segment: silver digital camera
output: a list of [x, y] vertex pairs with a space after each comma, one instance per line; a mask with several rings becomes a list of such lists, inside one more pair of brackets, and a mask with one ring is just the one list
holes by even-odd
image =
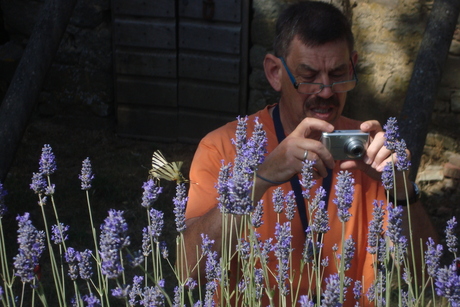
[[366, 151], [368, 145], [369, 137], [369, 133], [366, 133], [359, 130], [337, 130], [331, 133], [323, 132], [321, 140], [323, 144], [330, 152], [335, 160], [353, 160], [362, 159]]

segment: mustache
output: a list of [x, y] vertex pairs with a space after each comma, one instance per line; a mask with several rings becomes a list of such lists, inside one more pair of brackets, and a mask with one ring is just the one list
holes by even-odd
[[332, 96], [326, 99], [316, 96], [312, 97], [306, 101], [305, 100], [304, 106], [307, 110], [313, 107], [328, 107], [332, 106], [339, 107], [340, 105], [339, 101], [337, 100], [335, 96]]

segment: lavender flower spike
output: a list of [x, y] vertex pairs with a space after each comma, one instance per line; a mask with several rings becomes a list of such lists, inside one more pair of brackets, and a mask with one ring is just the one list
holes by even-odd
[[146, 208], [149, 209], [154, 203], [158, 198], [159, 194], [163, 191], [161, 187], [157, 187], [154, 180], [150, 179], [142, 185], [144, 190], [142, 198], [142, 202], [141, 205]]
[[34, 227], [29, 219], [30, 214], [26, 212], [23, 216], [19, 216], [16, 218], [18, 222], [18, 244], [19, 242], [18, 255], [14, 259], [15, 275], [21, 278], [21, 282], [32, 282], [34, 278], [34, 267], [39, 264], [39, 260], [45, 248], [45, 244], [44, 241], [45, 235], [43, 231], [39, 231]]
[[429, 236], [427, 243], [426, 241], [427, 249], [425, 252], [425, 261], [428, 275], [434, 278], [436, 277], [440, 262], [440, 259], [443, 253], [443, 246], [439, 244], [435, 247], [435, 243], [433, 239]]
[[92, 251], [88, 249], [84, 250], [86, 251], [81, 252], [77, 255], [78, 265], [80, 276], [83, 280], [87, 280], [91, 279], [93, 273], [92, 272], [92, 267], [91, 263], [92, 255]]
[[128, 227], [123, 216], [123, 212], [111, 209], [109, 212], [109, 216], [104, 220], [104, 224], [101, 225], [100, 244], [99, 252], [101, 257], [101, 268], [102, 274], [106, 275], [109, 278], [117, 278], [124, 269], [121, 262], [120, 255], [120, 250], [124, 247], [130, 245], [130, 239], [127, 235]]
[[7, 192], [3, 187], [2, 183], [0, 183], [0, 219], [5, 215], [8, 210], [5, 204], [4, 198], [7, 194]]
[[306, 160], [302, 162], [302, 166], [301, 177], [300, 183], [304, 190], [302, 192], [303, 196], [305, 199], [309, 199], [310, 197], [309, 191], [314, 184], [315, 184], [315, 180], [313, 178], [313, 166], [315, 162], [315, 161]]
[[326, 288], [324, 291], [324, 295], [323, 293], [324, 298], [321, 306], [327, 307], [325, 306], [341, 306], [340, 301], [340, 279], [338, 274], [333, 274], [331, 275], [325, 279], [326, 283]]
[[185, 212], [186, 204], [188, 200], [185, 184], [181, 183], [176, 186], [176, 195], [173, 199], [173, 202], [175, 206], [173, 211], [175, 215], [176, 228], [178, 232], [182, 232], [185, 231], [186, 227], [185, 220]]
[[62, 223], [58, 224], [60, 225], [52, 225], [52, 229], [51, 227], [52, 233], [51, 240], [53, 240], [54, 244], [58, 245], [62, 243], [66, 240], [68, 239], [68, 235], [65, 233], [69, 230], [69, 226]]
[[455, 254], [457, 253], [458, 239], [454, 231], [457, 225], [457, 222], [455, 216], [448, 220], [447, 222], [447, 226], [445, 232], [446, 236], [446, 240], [448, 248], [448, 249], [451, 253]]
[[55, 172], [57, 168], [54, 154], [52, 151], [52, 149], [49, 144], [45, 144], [42, 150], [41, 158], [39, 162], [39, 171], [45, 175], [49, 176]]
[[387, 149], [391, 151], [395, 151], [395, 144], [399, 137], [397, 122], [396, 118], [394, 117], [390, 117], [387, 122], [383, 127], [384, 131], [385, 129], [385, 135], [384, 133], [385, 140], [384, 144]]
[[435, 283], [436, 293], [440, 296], [447, 298], [449, 302], [452, 307], [460, 307], [460, 275], [458, 270], [457, 264], [460, 260], [459, 258], [453, 260], [451, 265], [441, 268], [438, 271], [436, 281]]
[[151, 237], [152, 235], [154, 243], [159, 243], [160, 241], [159, 239], [161, 235], [164, 224], [164, 220], [163, 218], [164, 214], [160, 211], [153, 208], [150, 209], [151, 224], [149, 227], [149, 233]]
[[387, 162], [387, 164], [385, 165], [381, 175], [382, 183], [386, 191], [393, 189], [394, 185], [393, 167], [393, 163], [391, 162]]
[[81, 189], [83, 190], [87, 190], [91, 189], [91, 185], [92, 181], [94, 178], [94, 173], [93, 175], [92, 170], [91, 163], [89, 157], [87, 157], [82, 163], [81, 175], [80, 173], [79, 178], [81, 181]]
[[349, 208], [351, 207], [353, 201], [354, 187], [354, 180], [351, 173], [347, 171], [339, 171], [337, 178], [337, 183], [335, 187], [336, 193], [336, 198], [332, 201], [338, 206], [338, 217], [341, 222], [346, 222], [350, 219], [351, 215], [349, 212]]
[[32, 183], [30, 185], [30, 189], [32, 189], [35, 193], [36, 194], [40, 194], [38, 195], [44, 194], [47, 187], [47, 182], [44, 177], [42, 173], [33, 173], [32, 179]]
[[378, 247], [379, 239], [383, 231], [383, 222], [384, 212], [383, 207], [384, 201], [380, 201], [374, 200], [373, 205], [373, 218], [369, 224], [368, 243], [367, 251], [371, 254], [376, 254], [378, 251]]
[[396, 148], [395, 148], [397, 160], [396, 163], [396, 167], [398, 171], [408, 171], [411, 165], [406, 149], [407, 149], [407, 147], [405, 142], [402, 138], [400, 141], [396, 142]]
[[69, 266], [69, 269], [68, 274], [71, 279], [72, 280], [76, 280], [78, 277], [78, 255], [79, 253], [73, 248], [71, 247], [67, 248], [67, 249], [65, 253], [65, 259]]

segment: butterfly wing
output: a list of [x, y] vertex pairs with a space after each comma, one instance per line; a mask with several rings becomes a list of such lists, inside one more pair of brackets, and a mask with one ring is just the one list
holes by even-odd
[[183, 176], [180, 171], [181, 166], [182, 167], [183, 163], [182, 161], [172, 162], [167, 162], [162, 153], [158, 150], [153, 153], [152, 160], [152, 168], [149, 173], [153, 177], [157, 179], [164, 179], [170, 181], [175, 181], [178, 183], [184, 182], [188, 182]]

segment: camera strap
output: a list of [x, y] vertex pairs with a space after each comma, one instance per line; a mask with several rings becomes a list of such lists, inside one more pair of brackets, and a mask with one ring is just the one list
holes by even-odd
[[[291, 186], [294, 193], [298, 211], [302, 224], [305, 233], [308, 227], [308, 222], [305, 202], [302, 194], [302, 190], [299, 179], [297, 174], [290, 179]], [[285, 138], [285, 134], [282, 125], [280, 117], [279, 108], [279, 103], [273, 108], [273, 120], [278, 141], [280, 144]], [[332, 170], [327, 168], [328, 174], [326, 178], [323, 178], [322, 185], [326, 193], [325, 201], [326, 209], [327, 210], [328, 203], [332, 181]]]

